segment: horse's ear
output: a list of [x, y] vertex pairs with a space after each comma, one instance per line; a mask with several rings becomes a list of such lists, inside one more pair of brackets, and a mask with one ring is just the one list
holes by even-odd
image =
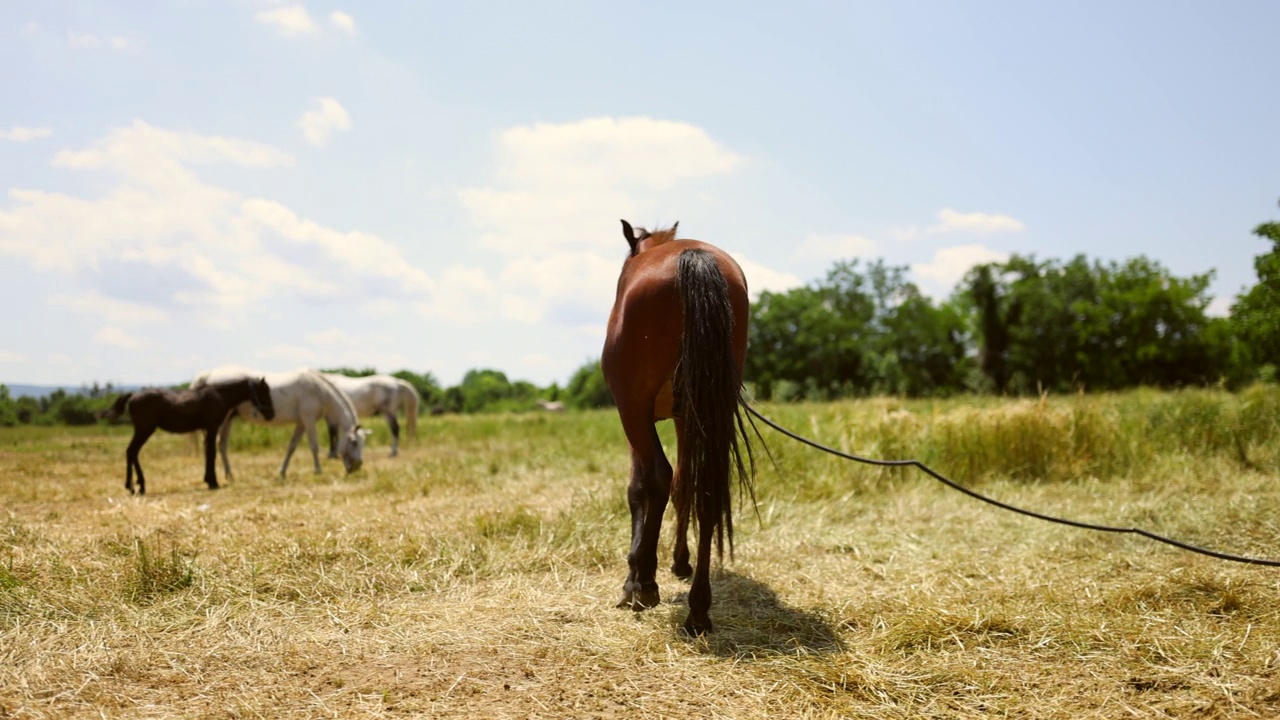
[[630, 223], [624, 219], [622, 219], [623, 232], [625, 239], [628, 241], [631, 251], [632, 256], [636, 254], [637, 246], [638, 241], [635, 236], [634, 231]]
[[672, 239], [678, 239], [677, 231], [679, 223], [677, 220], [673, 225], [671, 229], [671, 235]]

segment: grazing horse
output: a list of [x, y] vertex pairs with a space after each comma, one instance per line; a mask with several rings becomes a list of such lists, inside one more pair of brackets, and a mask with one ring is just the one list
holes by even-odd
[[[400, 435], [400, 427], [396, 415], [397, 409], [403, 405], [410, 437], [417, 437], [418, 395], [416, 387], [404, 380], [390, 375], [376, 375], [356, 377], [332, 373], [321, 373], [324, 377], [348, 396], [360, 417], [369, 417], [380, 414], [385, 417], [392, 435], [391, 457], [397, 457]], [[330, 458], [337, 457], [337, 425], [328, 422], [330, 445]]]
[[201, 430], [205, 431], [205, 481], [209, 489], [218, 489], [215, 467], [215, 443], [217, 431], [227, 417], [242, 403], [249, 402], [263, 417], [272, 418], [275, 414], [270, 387], [263, 378], [244, 377], [236, 381], [212, 384], [184, 391], [150, 388], [120, 395], [109, 409], [99, 413], [99, 417], [113, 421], [127, 411], [135, 431], [126, 451], [126, 489], [134, 493], [132, 474], [136, 467], [138, 477], [137, 494], [144, 495], [146, 491], [144, 474], [139, 459], [139, 451], [157, 428], [173, 433], [187, 433]]
[[[622, 268], [601, 359], [603, 373], [614, 398], [631, 452], [632, 470], [628, 493], [632, 521], [629, 572], [618, 607], [644, 610], [661, 602], [656, 578], [657, 548], [664, 511], [670, 497], [678, 517], [672, 571], [679, 578], [692, 578], [685, 629], [691, 636], [711, 632], [709, 567], [713, 540], [721, 557], [726, 535], [732, 548], [731, 476], [736, 472], [741, 488], [754, 498], [751, 476], [740, 453], [739, 435], [750, 465], [751, 453], [740, 408], [742, 372], [747, 346], [749, 300], [745, 277], [736, 262], [720, 248], [695, 240], [676, 239], [676, 227], [656, 232], [636, 231], [623, 219], [623, 232], [631, 251]], [[678, 448], [677, 469], [673, 476], [654, 425], [663, 419], [675, 419]], [[692, 512], [698, 524], [696, 570], [690, 566], [686, 532]]]
[[[281, 478], [285, 476], [291, 457], [305, 431], [308, 437], [316, 474], [321, 472], [316, 422], [321, 417], [337, 423], [339, 431], [338, 452], [348, 473], [353, 472], [361, 466], [365, 439], [370, 431], [359, 427], [357, 415], [350, 399], [319, 373], [308, 370], [264, 374], [270, 385], [275, 411], [274, 419], [257, 414], [249, 404], [240, 404], [237, 415], [246, 420], [262, 424], [295, 424], [295, 430], [280, 469]], [[233, 366], [223, 366], [199, 375], [192, 383], [193, 387], [262, 373]], [[226, 417], [219, 438], [219, 448], [227, 477], [232, 476], [228, 456], [229, 434], [234, 414]]]

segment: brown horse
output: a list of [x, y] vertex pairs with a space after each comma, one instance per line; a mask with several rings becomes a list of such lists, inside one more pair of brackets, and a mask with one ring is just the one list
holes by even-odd
[[138, 494], [145, 494], [145, 480], [138, 456], [141, 448], [157, 428], [174, 433], [187, 433], [204, 429], [206, 436], [206, 458], [205, 481], [210, 489], [218, 489], [215, 468], [216, 439], [218, 430], [228, 415], [242, 403], [248, 401], [269, 421], [275, 414], [269, 387], [263, 378], [245, 378], [240, 380], [210, 385], [184, 391], [150, 388], [120, 395], [109, 409], [100, 413], [100, 417], [114, 419], [127, 411], [135, 431], [126, 451], [126, 489], [133, 493], [132, 473], [136, 467], [138, 479]]
[[[726, 535], [732, 549], [731, 475], [736, 471], [741, 486], [754, 499], [750, 474], [740, 453], [739, 434], [750, 464], [751, 452], [740, 411], [742, 370], [746, 354], [749, 302], [745, 278], [738, 264], [721, 249], [696, 240], [676, 239], [676, 227], [656, 232], [636, 231], [623, 219], [623, 232], [631, 251], [623, 266], [610, 318], [601, 363], [631, 449], [632, 471], [628, 492], [632, 521], [632, 541], [628, 557], [629, 571], [619, 607], [643, 610], [661, 602], [656, 578], [657, 546], [667, 500], [673, 499], [677, 520], [672, 572], [681, 579], [692, 577], [685, 630], [693, 636], [711, 631], [709, 569], [713, 539], [721, 557]], [[655, 428], [656, 421], [673, 418], [676, 424], [678, 460], [674, 477]], [[686, 532], [692, 511], [699, 528], [696, 570], [690, 566]]]

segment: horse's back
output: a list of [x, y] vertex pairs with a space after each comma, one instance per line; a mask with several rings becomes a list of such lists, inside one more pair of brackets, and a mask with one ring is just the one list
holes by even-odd
[[268, 421], [257, 413], [250, 401], [244, 401], [236, 407], [240, 418], [263, 424], [285, 424], [295, 422], [303, 410], [300, 406], [301, 400], [296, 388], [300, 371], [269, 373], [247, 367], [232, 365], [225, 365], [210, 370], [197, 376], [197, 382], [208, 385], [234, 381], [250, 378], [262, 378], [266, 380], [275, 414], [274, 420]]
[[679, 280], [680, 256], [689, 251], [703, 252], [713, 259], [725, 280], [734, 321], [734, 350], [739, 363], [745, 356], [749, 302], [745, 279], [739, 266], [726, 252], [710, 244], [695, 240], [675, 240], [649, 249], [629, 259], [620, 276], [615, 304], [610, 317], [602, 359], [602, 369], [616, 401], [626, 406], [629, 402], [654, 403], [654, 420], [671, 417], [674, 401], [671, 384], [680, 357], [684, 319]]

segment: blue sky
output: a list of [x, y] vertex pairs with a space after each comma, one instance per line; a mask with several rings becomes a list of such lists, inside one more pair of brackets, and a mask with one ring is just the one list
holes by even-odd
[[341, 365], [430, 371], [448, 385], [481, 366], [541, 384], [564, 380], [598, 353], [625, 245], [617, 219], [650, 226], [680, 221], [681, 235], [717, 243], [739, 257], [753, 290], [782, 290], [820, 278], [835, 260], [861, 256], [909, 266], [918, 285], [941, 299], [971, 265], [1020, 253], [1045, 259], [1154, 257], [1180, 277], [1212, 271], [1216, 312], [1254, 280], [1252, 259], [1268, 248], [1249, 231], [1280, 214], [1280, 52], [1274, 41], [1280, 6], [1272, 2], [1192, 3], [801, 2], [777, 3], [379, 3], [156, 0], [135, 3], [2, 0], [0, 42], [0, 298], [6, 307], [0, 340], [0, 383], [173, 383], [228, 362], [270, 370]]

